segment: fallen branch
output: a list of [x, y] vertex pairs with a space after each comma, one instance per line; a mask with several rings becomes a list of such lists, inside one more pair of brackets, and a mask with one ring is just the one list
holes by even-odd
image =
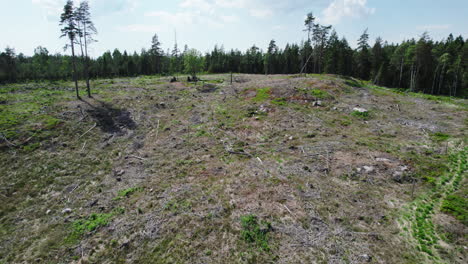
[[296, 219], [296, 217], [284, 203], [283, 205], [286, 209], [293, 217], [294, 218]]
[[95, 123], [92, 127], [79, 137], [80, 138], [82, 138], [84, 136], [97, 126], [97, 123]]
[[14, 147], [18, 146], [16, 145], [11, 142], [1, 133], [0, 134], [0, 135], [4, 141], [10, 145], [11, 146], [16, 146]]
[[80, 152], [84, 152], [83, 151], [87, 143], [86, 141], [85, 141], [80, 151]]
[[147, 159], [134, 155], [129, 155], [129, 157], [135, 158], [141, 160], [145, 160]]

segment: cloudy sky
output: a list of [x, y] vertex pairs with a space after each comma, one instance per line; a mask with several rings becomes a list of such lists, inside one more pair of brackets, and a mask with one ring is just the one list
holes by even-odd
[[[265, 49], [271, 39], [275, 39], [280, 47], [292, 42], [298, 43], [307, 37], [302, 31], [304, 18], [307, 12], [313, 12], [320, 23], [333, 25], [340, 36], [345, 36], [353, 47], [364, 29], [368, 27], [371, 39], [381, 36], [385, 41], [396, 42], [421, 35], [424, 31], [428, 31], [433, 38], [439, 40], [451, 33], [468, 38], [468, 0], [448, 0], [444, 1], [426, 0], [197, 0], [89, 0], [93, 19], [99, 32], [97, 38], [99, 42], [93, 44], [93, 56], [97, 56], [108, 50], [116, 48], [133, 52], [149, 47], [152, 35], [158, 34], [165, 50], [173, 47], [175, 30], [180, 48], [185, 44], [204, 52], [212, 49], [215, 44], [224, 45], [225, 49], [237, 48], [243, 51], [254, 44]], [[60, 32], [58, 22], [65, 0], [0, 0], [0, 50], [8, 46], [15, 48], [16, 52], [32, 56], [34, 48], [40, 45], [46, 47], [51, 53], [62, 52], [67, 40], [59, 38]]]

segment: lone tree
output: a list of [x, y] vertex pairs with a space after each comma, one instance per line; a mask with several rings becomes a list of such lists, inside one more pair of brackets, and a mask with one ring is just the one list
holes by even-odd
[[65, 47], [65, 51], [71, 45], [72, 53], [73, 79], [75, 83], [75, 87], [76, 93], [77, 98], [80, 99], [78, 88], [78, 84], [76, 72], [76, 67], [75, 54], [74, 45], [76, 42], [76, 37], [80, 35], [81, 31], [77, 26], [76, 20], [77, 21], [76, 13], [74, 12], [73, 1], [68, 0], [64, 7], [63, 12], [61, 15], [60, 26], [64, 26], [61, 30], [62, 34], [60, 37], [67, 37], [70, 41], [70, 45], [67, 44]]
[[155, 68], [154, 72], [157, 73], [155, 74], [162, 72], [160, 71], [161, 67], [161, 58], [163, 57], [164, 53], [161, 48], [161, 44], [160, 42], [157, 34], [155, 34], [152, 38], [152, 42], [151, 47], [149, 51], [153, 59], [153, 64]]
[[314, 17], [312, 12], [308, 13], [304, 22], [305, 29], [302, 31], [307, 32], [308, 36], [308, 40], [310, 43], [311, 39], [311, 34], [313, 30], [314, 27], [315, 17]]
[[204, 59], [201, 53], [195, 49], [190, 49], [184, 53], [184, 64], [186, 73], [191, 74], [193, 79], [197, 80], [196, 75], [197, 73], [202, 71], [202, 70], [204, 66]]
[[[91, 43], [97, 41], [93, 39], [93, 35], [97, 34], [97, 31], [91, 19], [91, 15], [89, 10], [90, 10], [88, 1], [82, 1], [80, 5], [76, 11], [76, 16], [79, 30], [80, 30], [79, 38], [80, 42], [81, 52], [82, 58], [84, 62], [84, 75], [86, 79], [87, 91], [88, 97], [91, 97], [90, 83], [89, 78], [89, 64], [88, 47]], [[84, 47], [84, 52], [82, 51]]]

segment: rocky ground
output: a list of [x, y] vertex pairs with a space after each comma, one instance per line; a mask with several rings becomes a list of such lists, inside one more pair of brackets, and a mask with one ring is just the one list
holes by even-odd
[[371, 85], [357, 80], [328, 75], [291, 76], [235, 75], [231, 84], [229, 75], [206, 75], [197, 84], [182, 82], [169, 83], [170, 78], [144, 77], [93, 81], [94, 97], [76, 101], [71, 83], [35, 83], [0, 86], [0, 199], [0, 263], [467, 263], [466, 153], [467, 100], [399, 92]]

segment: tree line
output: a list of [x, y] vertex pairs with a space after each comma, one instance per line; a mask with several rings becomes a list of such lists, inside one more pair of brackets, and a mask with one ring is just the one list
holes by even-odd
[[[172, 50], [163, 51], [157, 33], [153, 37], [149, 48], [130, 54], [126, 51], [108, 51], [96, 58], [88, 58], [87, 47], [94, 41], [92, 36], [97, 32], [89, 17], [89, 5], [85, 4], [84, 12], [82, 7], [70, 12], [75, 12], [79, 15], [73, 23], [66, 19], [67, 5], [73, 4], [70, 0], [65, 7], [61, 19], [63, 35], [69, 38], [72, 49], [72, 56], [57, 54], [50, 54], [44, 46], [36, 48], [33, 56], [16, 55], [13, 49], [8, 48], [0, 54], [0, 82], [13, 82], [35, 80], [55, 80], [72, 78], [87, 80], [89, 92], [89, 78], [109, 78], [123, 76], [154, 75], [175, 75], [180, 72], [194, 75], [198, 72], [219, 73], [233, 72], [237, 73], [268, 74], [324, 73], [355, 77], [382, 86], [406, 89], [413, 91], [440, 95], [461, 96], [466, 97], [468, 92], [468, 42], [462, 36], [454, 37], [451, 33], [445, 40], [435, 41], [426, 33], [418, 37], [395, 44], [384, 41], [379, 37], [371, 44], [367, 28], [357, 41], [357, 48], [353, 49], [345, 37], [340, 37], [332, 27], [316, 23], [312, 13], [307, 14], [303, 30], [308, 35], [304, 42], [287, 44], [281, 50], [273, 39], [265, 51], [254, 45], [245, 51], [235, 49], [227, 50], [217, 44], [212, 51], [203, 54], [186, 46], [180, 51], [176, 41]], [[78, 45], [81, 59], [74, 61], [75, 56], [74, 45]]]

